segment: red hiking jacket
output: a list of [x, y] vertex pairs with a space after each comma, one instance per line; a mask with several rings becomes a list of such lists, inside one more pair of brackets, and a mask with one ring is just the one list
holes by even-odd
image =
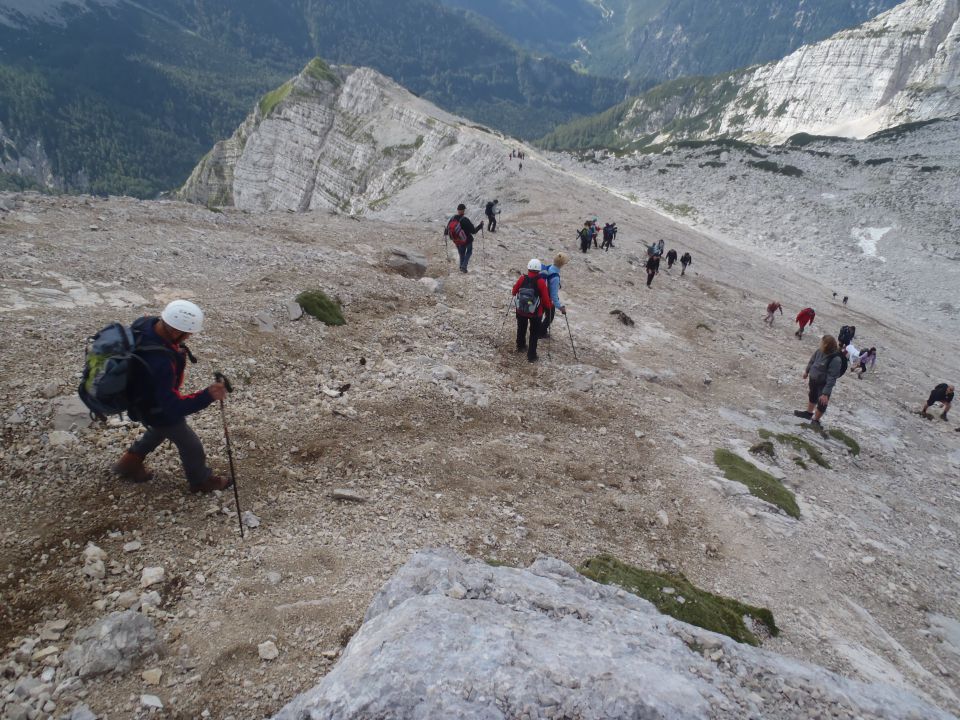
[[537, 310], [537, 316], [542, 317], [544, 311], [553, 307], [549, 294], [549, 291], [545, 280], [539, 276], [539, 271], [529, 270], [527, 276], [521, 275], [513, 287], [512, 292], [513, 297], [517, 295], [524, 280], [527, 277], [535, 278], [540, 298], [540, 304]]
[[796, 318], [796, 322], [803, 326], [810, 325], [814, 321], [815, 315], [815, 311], [811, 308], [805, 308], [799, 312]]

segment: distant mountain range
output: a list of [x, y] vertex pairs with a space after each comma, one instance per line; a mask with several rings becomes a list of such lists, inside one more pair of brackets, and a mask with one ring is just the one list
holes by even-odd
[[764, 143], [779, 143], [799, 133], [860, 138], [894, 126], [960, 114], [960, 0], [909, 0], [856, 28], [840, 32], [826, 40], [803, 47], [777, 62], [710, 77], [684, 78], [669, 82], [593, 117], [579, 120], [557, 129], [541, 141], [545, 148], [560, 149], [600, 147], [629, 149], [662, 144], [680, 139], [735, 138]]

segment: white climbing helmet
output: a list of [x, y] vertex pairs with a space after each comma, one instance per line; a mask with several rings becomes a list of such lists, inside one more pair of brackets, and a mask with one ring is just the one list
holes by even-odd
[[542, 268], [541, 260], [535, 258], [530, 260], [527, 266], [528, 270], [540, 272]]
[[201, 332], [204, 316], [202, 310], [194, 303], [184, 300], [176, 300], [169, 303], [164, 309], [160, 318], [170, 327], [181, 332], [193, 334]]

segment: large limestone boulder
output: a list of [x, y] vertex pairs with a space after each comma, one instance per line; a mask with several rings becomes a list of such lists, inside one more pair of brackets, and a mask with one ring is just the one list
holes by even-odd
[[68, 672], [85, 679], [114, 672], [125, 673], [135, 668], [145, 658], [161, 653], [162, 648], [154, 626], [150, 619], [135, 611], [129, 610], [124, 612], [114, 612], [78, 632], [73, 643], [63, 656], [63, 664]]
[[946, 720], [951, 716], [896, 687], [855, 683], [825, 670], [793, 661], [663, 616], [651, 604], [624, 591], [589, 581], [563, 562], [542, 558], [525, 570], [497, 567], [461, 558], [448, 549], [417, 553], [383, 588], [369, 607], [364, 625], [347, 646], [339, 663], [317, 687], [295, 699], [275, 716], [275, 720], [331, 720], [335, 718], [623, 718], [651, 720], [842, 717]]
[[423, 278], [427, 269], [427, 258], [423, 254], [407, 249], [397, 247], [393, 247], [386, 251], [384, 261], [387, 268], [406, 277], [417, 279]]

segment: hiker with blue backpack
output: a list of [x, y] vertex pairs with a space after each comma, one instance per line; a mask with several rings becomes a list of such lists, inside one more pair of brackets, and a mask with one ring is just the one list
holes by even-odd
[[559, 291], [561, 287], [560, 276], [560, 270], [568, 261], [568, 254], [561, 252], [554, 257], [553, 264], [541, 265], [540, 277], [546, 282], [551, 301], [551, 307], [544, 311], [539, 336], [542, 339], [551, 337], [549, 331], [557, 310], [566, 315], [566, 309], [559, 299]]
[[[519, 277], [512, 290], [517, 321], [516, 349], [518, 353], [527, 350], [527, 361], [531, 363], [538, 361], [537, 346], [541, 328], [541, 320], [545, 312], [553, 308], [546, 281], [540, 275], [542, 265], [538, 258], [529, 260], [527, 274]], [[529, 327], [529, 344], [526, 340]]]
[[456, 247], [460, 260], [459, 268], [461, 273], [467, 273], [469, 261], [472, 256], [474, 236], [483, 228], [482, 223], [476, 227], [465, 215], [466, 206], [462, 203], [457, 206], [457, 214], [451, 217], [447, 224], [444, 234], [452, 240]]
[[[128, 328], [115, 324], [100, 332], [94, 339], [93, 353], [89, 353], [80, 396], [92, 411], [101, 416], [121, 409], [146, 427], [146, 433], [130, 446], [113, 467], [113, 471], [124, 479], [137, 483], [149, 481], [153, 477], [144, 464], [146, 456], [168, 439], [177, 447], [190, 490], [205, 493], [228, 488], [231, 483], [229, 479], [214, 475], [207, 465], [203, 444], [186, 422], [186, 417], [226, 398], [227, 388], [223, 382], [216, 382], [201, 391], [190, 394], [181, 393], [187, 358], [194, 359], [184, 343], [192, 335], [202, 330], [203, 314], [197, 304], [184, 300], [175, 300], [166, 306], [159, 317], [141, 317]], [[111, 400], [105, 388], [110, 379], [111, 370], [123, 386], [115, 390], [125, 398]], [[111, 334], [119, 336], [121, 352], [109, 351]], [[109, 352], [97, 355], [98, 344]]]

